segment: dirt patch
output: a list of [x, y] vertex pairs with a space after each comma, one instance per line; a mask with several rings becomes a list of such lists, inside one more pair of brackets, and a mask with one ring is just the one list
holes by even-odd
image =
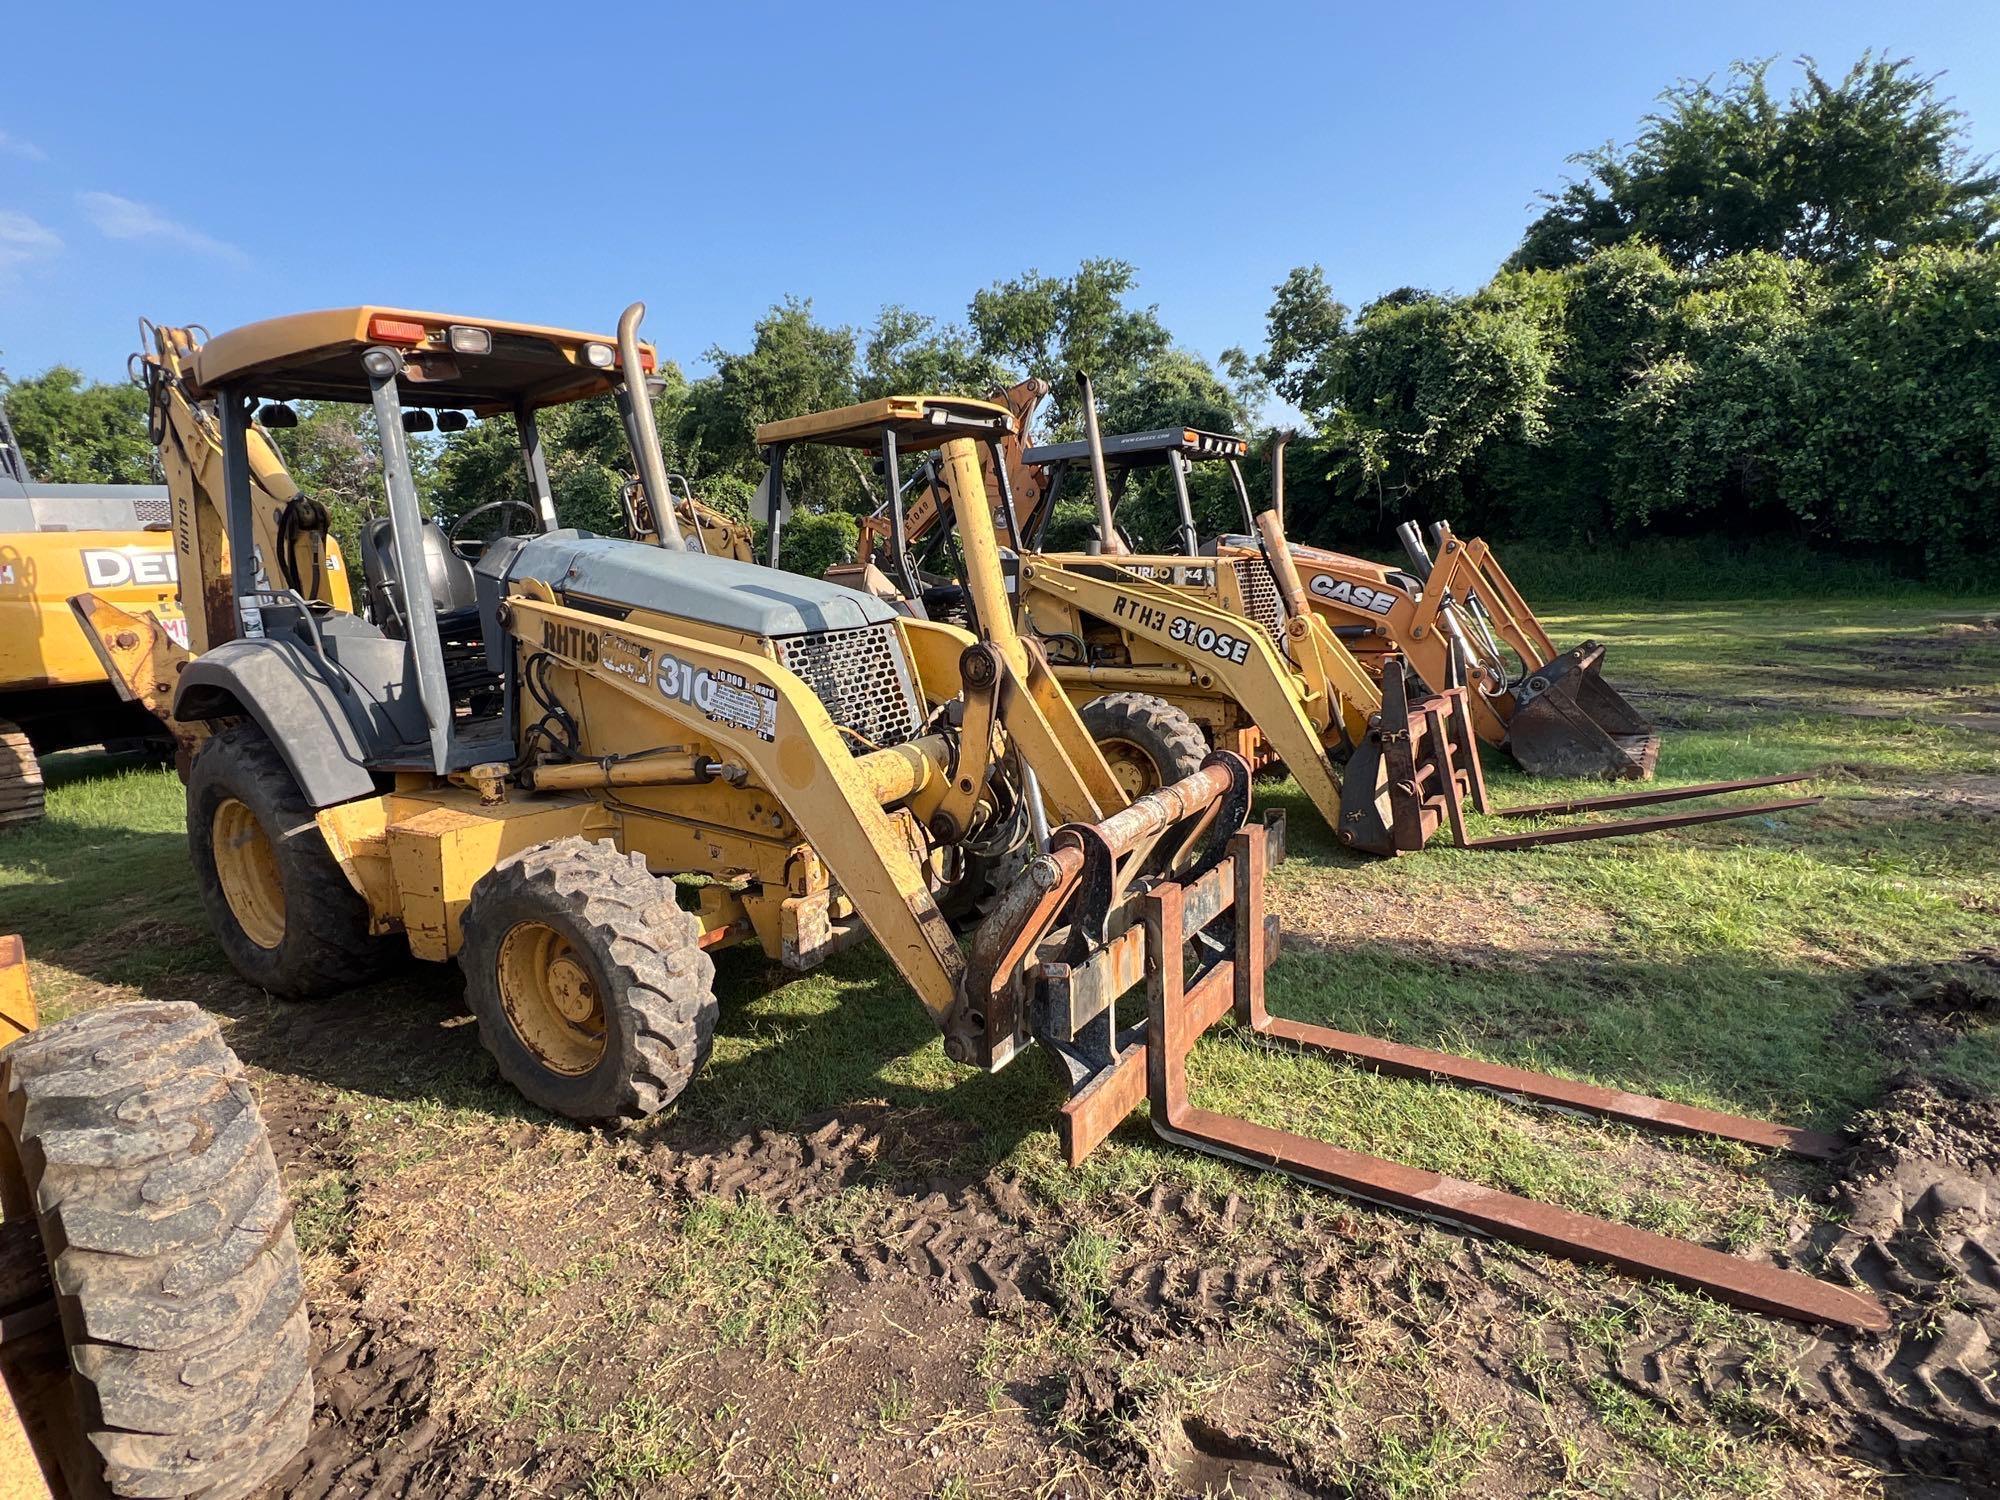
[[[1431, 900], [1413, 899], [1408, 889], [1360, 881], [1275, 882], [1270, 897], [1283, 925], [1284, 941], [1346, 952], [1365, 945], [1386, 946], [1456, 971], [1518, 966], [1521, 960], [1598, 953], [1614, 928], [1613, 918], [1606, 912], [1578, 904], [1573, 894], [1533, 880], [1511, 880], [1485, 887], [1455, 886]], [[1449, 922], [1440, 921], [1440, 912], [1449, 910]]]
[[1971, 1030], [2000, 1018], [2000, 949], [1975, 951], [1953, 960], [1884, 966], [1867, 972], [1857, 986], [1853, 1008], [1856, 1017], [1879, 1035], [1886, 1055], [1906, 1064], [1934, 1058]]
[[429, 1409], [437, 1362], [434, 1348], [402, 1341], [363, 1320], [358, 1307], [330, 1318], [316, 1307], [314, 1329], [316, 1410], [312, 1434], [305, 1449], [272, 1489], [289, 1500], [323, 1500], [335, 1496], [455, 1496], [478, 1492], [465, 1466], [455, 1461], [466, 1445], [463, 1434], [450, 1434]]
[[1868, 1288], [1889, 1308], [1895, 1325], [1886, 1335], [1817, 1338], [1785, 1363], [1682, 1326], [1653, 1331], [1627, 1349], [1616, 1370], [1625, 1384], [1676, 1411], [1722, 1402], [1791, 1428], [1802, 1442], [1820, 1438], [1896, 1470], [1951, 1481], [1978, 1495], [1994, 1495], [2000, 1470], [2000, 1101], [1906, 1073], [1862, 1122], [1862, 1140], [1828, 1197], [1831, 1213], [1784, 1257], [1820, 1275]]

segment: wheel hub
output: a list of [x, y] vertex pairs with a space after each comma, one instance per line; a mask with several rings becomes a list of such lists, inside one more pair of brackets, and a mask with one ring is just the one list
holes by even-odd
[[1114, 778], [1130, 801], [1160, 789], [1160, 777], [1151, 757], [1138, 747], [1128, 742], [1116, 740], [1100, 741], [1100, 749]]
[[223, 798], [211, 815], [211, 844], [218, 882], [231, 914], [246, 938], [260, 948], [273, 951], [283, 942], [286, 928], [286, 903], [274, 847], [254, 812], [236, 797]]
[[571, 955], [565, 954], [551, 964], [549, 972], [549, 987], [554, 1005], [563, 1018], [573, 1024], [581, 1024], [589, 1020], [596, 1006], [594, 987], [587, 973]]
[[588, 1073], [604, 1058], [606, 1044], [606, 1020], [599, 987], [588, 963], [561, 932], [542, 922], [523, 921], [511, 928], [501, 942], [496, 962], [497, 986], [506, 1018], [517, 1039], [548, 1070], [572, 1077]]

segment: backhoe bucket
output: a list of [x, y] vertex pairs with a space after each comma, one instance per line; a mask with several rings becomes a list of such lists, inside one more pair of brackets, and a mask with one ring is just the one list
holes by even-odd
[[1193, 883], [1163, 883], [1139, 896], [1148, 1014], [1112, 1063], [1084, 1083], [1064, 1109], [1061, 1137], [1073, 1165], [1145, 1100], [1154, 1132], [1168, 1141], [1248, 1166], [1276, 1170], [1348, 1196], [1556, 1255], [1694, 1289], [1743, 1308], [1804, 1323], [1873, 1331], [1889, 1327], [1888, 1314], [1872, 1296], [1807, 1276], [1194, 1106], [1188, 1097], [1187, 1056], [1204, 1031], [1229, 1014], [1254, 1037], [1275, 1047], [1318, 1052], [1352, 1065], [1500, 1094], [1516, 1102], [1596, 1115], [1645, 1128], [1723, 1138], [1821, 1160], [1837, 1153], [1839, 1141], [1817, 1133], [1273, 1017], [1265, 1007], [1265, 968], [1275, 955], [1276, 923], [1263, 912], [1268, 867], [1283, 856], [1283, 814], [1271, 814], [1264, 827], [1247, 826], [1230, 837], [1228, 856]]
[[1653, 776], [1660, 748], [1660, 733], [1601, 677], [1604, 646], [1589, 641], [1560, 655], [1532, 673], [1517, 692], [1514, 712], [1508, 723], [1507, 748], [1521, 768], [1536, 776], [1566, 779], [1592, 778], [1646, 780]]

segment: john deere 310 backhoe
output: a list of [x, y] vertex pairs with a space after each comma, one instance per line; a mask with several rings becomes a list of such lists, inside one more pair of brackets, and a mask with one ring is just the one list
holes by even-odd
[[[188, 832], [195, 873], [221, 944], [241, 973], [278, 994], [311, 999], [357, 982], [397, 944], [425, 959], [457, 959], [469, 1004], [502, 1075], [543, 1107], [585, 1121], [644, 1119], [671, 1103], [702, 1065], [716, 1021], [711, 953], [740, 942], [800, 969], [870, 935], [937, 1023], [954, 1061], [995, 1070], [1038, 1043], [1070, 1089], [1058, 1127], [1074, 1162], [1145, 1101], [1166, 1138], [1557, 1252], [1697, 1286], [1746, 1306], [1812, 1321], [1877, 1327], [1882, 1310], [1869, 1298], [1780, 1270], [1193, 1108], [1183, 1062], [1196, 1037], [1226, 1015], [1271, 1041], [1644, 1124], [1824, 1155], [1824, 1137], [1290, 1022], [1266, 1013], [1263, 984], [1276, 933], [1263, 908], [1267, 870], [1282, 853], [1282, 819], [1250, 823], [1250, 767], [1227, 749], [1136, 799], [1114, 777], [1036, 641], [1018, 633], [994, 513], [1007, 514], [1005, 409], [946, 397], [899, 397], [764, 429], [770, 460], [760, 500], [776, 550], [788, 508], [782, 452], [790, 442], [833, 442], [873, 451], [896, 501], [920, 477], [954, 513], [961, 566], [954, 623], [908, 614], [869, 594], [695, 549], [682, 533], [654, 429], [635, 304], [614, 337], [371, 306], [277, 319], [202, 342], [186, 369], [186, 396], [212, 406], [222, 447], [222, 494], [175, 493], [176, 509], [216, 506], [229, 634], [173, 668], [172, 716], [210, 729], [188, 772]], [[377, 416], [389, 513], [373, 533], [369, 618], [259, 579], [250, 554], [249, 414], [254, 399], [362, 402]], [[454, 547], [420, 507], [404, 432], [442, 411], [513, 416], [521, 439], [524, 533]], [[620, 404], [651, 541], [600, 537], [558, 526], [534, 415], [555, 402], [610, 396]]]

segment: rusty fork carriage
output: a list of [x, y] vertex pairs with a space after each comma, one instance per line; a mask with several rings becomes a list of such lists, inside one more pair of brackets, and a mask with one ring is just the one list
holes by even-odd
[[[1095, 959], [1127, 976], [1143, 970], [1146, 1019], [1120, 1033], [1109, 998], [1099, 1019], [1112, 1042], [1110, 1059], [1081, 1081], [1062, 1110], [1060, 1133], [1067, 1159], [1075, 1166], [1144, 1101], [1155, 1133], [1171, 1142], [1256, 1168], [1276, 1170], [1344, 1195], [1552, 1254], [1698, 1290], [1738, 1307], [1808, 1323], [1875, 1332], [1890, 1324], [1875, 1298], [1809, 1276], [1197, 1107], [1189, 1099], [1186, 1058], [1198, 1039], [1226, 1016], [1266, 1045], [1318, 1054], [1372, 1070], [1490, 1092], [1509, 1099], [1670, 1133], [1728, 1139], [1813, 1160], [1833, 1159], [1843, 1146], [1837, 1137], [1272, 1016], [1265, 1004], [1265, 973], [1278, 945], [1277, 921], [1264, 906], [1267, 874], [1284, 856], [1284, 814], [1275, 812], [1229, 836], [1226, 852], [1192, 880], [1132, 880], [1137, 918]], [[1073, 880], [1059, 894], [1075, 901], [1082, 882]]]
[[1792, 797], [1474, 837], [1467, 831], [1466, 806], [1482, 815], [1505, 819], [1555, 817], [1625, 810], [1800, 783], [1809, 778], [1794, 774], [1495, 807], [1489, 797], [1465, 686], [1453, 686], [1414, 698], [1411, 678], [1401, 658], [1389, 656], [1383, 666], [1381, 710], [1349, 768], [1349, 781], [1379, 790], [1373, 800], [1349, 798], [1337, 836], [1342, 844], [1367, 853], [1390, 856], [1420, 851], [1440, 827], [1448, 828], [1454, 847], [1499, 851], [1644, 833], [1810, 807], [1824, 800], [1818, 796]]

